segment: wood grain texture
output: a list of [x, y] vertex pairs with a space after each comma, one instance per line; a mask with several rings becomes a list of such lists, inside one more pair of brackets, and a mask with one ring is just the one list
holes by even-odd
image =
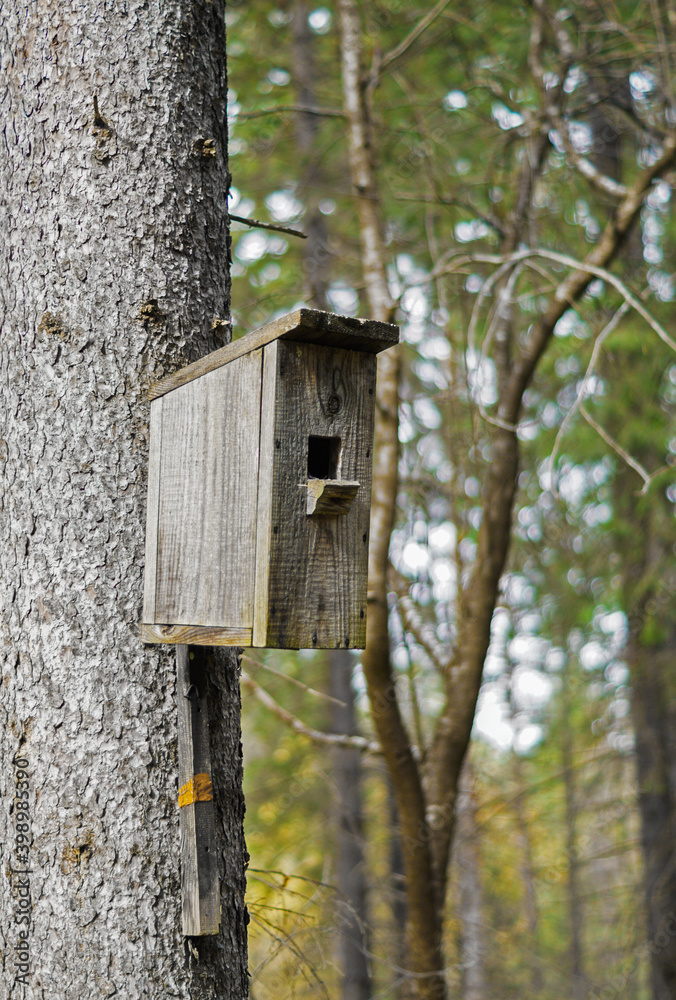
[[188, 644], [214, 646], [251, 646], [252, 629], [242, 629], [200, 626], [178, 626], [155, 624], [141, 624], [140, 628], [142, 643], [147, 644]]
[[318, 479], [310, 479], [307, 483], [307, 502], [306, 511], [308, 515], [331, 515], [344, 514], [348, 512], [358, 492], [360, 484], [356, 482]]
[[[363, 648], [365, 643], [368, 542], [376, 363], [375, 355], [315, 345], [278, 342], [277, 383], [275, 410], [272, 521], [268, 598], [268, 616], [265, 646], [280, 648]], [[306, 513], [308, 445], [310, 435], [341, 439], [339, 478], [361, 484], [349, 512], [345, 515], [310, 517]]]
[[150, 438], [146, 524], [143, 618], [149, 622], [155, 622], [155, 610], [159, 505], [161, 450], [162, 412], [163, 400], [159, 399], [150, 405], [150, 417], [149, 428]]
[[255, 579], [253, 635], [253, 646], [266, 646], [268, 602], [272, 510], [273, 474], [275, 446], [274, 432], [275, 426], [275, 401], [277, 381], [278, 342], [274, 341], [264, 348], [261, 402], [261, 415], [259, 461]]
[[151, 401], [201, 376], [278, 339], [285, 339], [337, 347], [371, 353], [377, 353], [395, 345], [399, 340], [399, 329], [396, 325], [373, 320], [342, 316], [317, 310], [299, 309], [213, 352], [150, 386], [148, 396]]
[[[199, 936], [218, 934], [220, 922], [220, 889], [216, 848], [214, 801], [210, 799], [190, 803], [179, 808], [181, 860], [182, 923], [184, 936]], [[178, 788], [188, 785], [196, 775], [212, 775], [207, 692], [207, 656], [206, 651], [180, 644], [177, 649], [178, 749]]]
[[233, 628], [252, 630], [253, 620], [256, 519], [262, 354], [259, 350], [209, 373], [164, 397], [163, 405], [155, 623]]

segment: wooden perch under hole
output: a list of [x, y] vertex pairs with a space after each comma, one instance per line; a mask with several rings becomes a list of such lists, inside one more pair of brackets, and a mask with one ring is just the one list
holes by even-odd
[[347, 514], [360, 487], [359, 482], [350, 481], [319, 479], [309, 479], [307, 483], [307, 514], [328, 515]]

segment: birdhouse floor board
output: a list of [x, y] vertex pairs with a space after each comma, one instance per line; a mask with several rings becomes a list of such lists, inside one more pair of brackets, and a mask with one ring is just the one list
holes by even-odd
[[237, 646], [250, 647], [252, 643], [252, 629], [199, 626], [181, 626], [154, 624], [141, 624], [141, 637], [143, 642], [147, 644], [159, 644], [163, 643], [203, 645], [210, 646]]
[[299, 309], [221, 348], [151, 385], [148, 391], [148, 399], [153, 400], [187, 383], [248, 353], [279, 339], [319, 344], [326, 346], [343, 348], [368, 353], [378, 353], [398, 343], [399, 333], [397, 326], [374, 320], [340, 316], [316, 310]]

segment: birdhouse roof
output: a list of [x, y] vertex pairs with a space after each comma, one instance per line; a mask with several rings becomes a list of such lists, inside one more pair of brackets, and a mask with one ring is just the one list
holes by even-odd
[[302, 308], [277, 319], [261, 328], [238, 339], [155, 383], [151, 384], [148, 394], [150, 401], [205, 374], [278, 339], [282, 339], [370, 353], [378, 353], [398, 343], [400, 330], [396, 325], [374, 320], [342, 316], [317, 310]]

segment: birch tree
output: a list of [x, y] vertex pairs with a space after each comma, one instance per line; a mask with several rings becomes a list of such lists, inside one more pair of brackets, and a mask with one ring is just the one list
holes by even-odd
[[147, 384], [222, 343], [229, 331], [225, 30], [223, 4], [172, 0], [149, 6], [135, 0], [36, 5], [10, 0], [0, 10], [0, 374], [0, 592], [2, 599], [0, 726], [0, 855], [5, 876], [0, 884], [0, 997], [98, 997], [244, 998], [247, 991], [238, 669], [233, 653], [211, 657], [212, 734], [222, 905], [220, 936], [183, 940], [181, 929], [177, 780], [175, 654], [142, 646], [136, 626], [141, 612], [148, 429]]

